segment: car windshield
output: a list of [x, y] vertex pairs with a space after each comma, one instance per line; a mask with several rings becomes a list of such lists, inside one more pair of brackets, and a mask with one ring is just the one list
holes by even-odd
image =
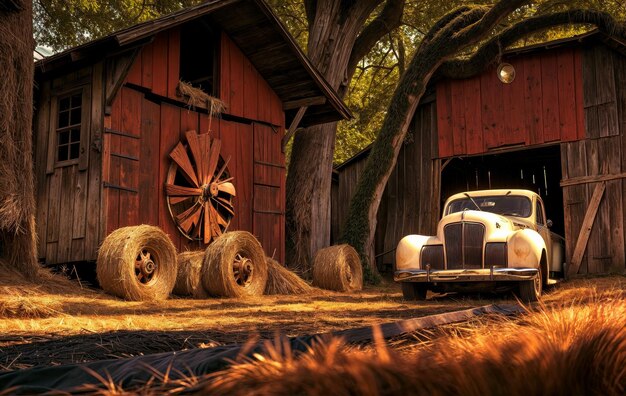
[[528, 197], [520, 196], [507, 195], [505, 196], [472, 197], [474, 202], [469, 198], [458, 199], [450, 202], [445, 212], [446, 215], [465, 210], [480, 210], [497, 214], [510, 216], [523, 217], [530, 217], [532, 213], [531, 201]]

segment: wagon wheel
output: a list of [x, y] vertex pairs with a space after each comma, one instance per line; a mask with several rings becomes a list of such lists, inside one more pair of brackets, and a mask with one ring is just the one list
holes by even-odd
[[213, 139], [207, 134], [198, 135], [195, 131], [187, 131], [186, 136], [187, 144], [179, 142], [169, 155], [172, 160], [165, 182], [166, 199], [171, 216], [181, 233], [190, 240], [199, 240], [207, 244], [225, 232], [234, 214], [233, 198], [237, 194], [227, 167], [230, 157], [225, 162], [220, 155], [221, 141], [217, 139]]

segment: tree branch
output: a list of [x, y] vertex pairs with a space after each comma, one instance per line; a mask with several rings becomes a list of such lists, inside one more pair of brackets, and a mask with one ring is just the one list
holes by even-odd
[[368, 54], [376, 43], [385, 35], [389, 33], [399, 26], [400, 26], [406, 0], [387, 0], [383, 9], [378, 16], [363, 29], [357, 38], [353, 47], [348, 64], [347, 74], [350, 78], [354, 73], [357, 63]]
[[437, 75], [453, 78], [469, 78], [479, 73], [499, 58], [503, 49], [511, 45], [520, 39], [530, 34], [552, 27], [569, 24], [593, 24], [603, 33], [626, 40], [626, 26], [617, 22], [610, 14], [598, 11], [572, 10], [533, 17], [522, 21], [510, 27], [488, 41], [468, 59], [460, 60], [452, 60], [442, 64]]

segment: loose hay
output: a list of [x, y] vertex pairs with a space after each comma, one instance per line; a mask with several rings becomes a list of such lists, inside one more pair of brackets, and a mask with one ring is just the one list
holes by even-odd
[[[268, 271], [264, 253], [260, 243], [253, 235], [245, 231], [233, 231], [225, 233], [214, 241], [206, 250], [201, 277], [204, 288], [211, 296], [222, 297], [242, 297], [263, 295], [268, 277]], [[236, 268], [251, 265], [251, 271], [248, 277], [237, 278], [243, 268]]]
[[[142, 301], [151, 300], [162, 300], [167, 298], [171, 292], [176, 281], [177, 270], [176, 249], [167, 235], [160, 228], [147, 225], [120, 228], [112, 232], [104, 241], [99, 250], [97, 262], [97, 278], [102, 288], [109, 293], [128, 300]], [[151, 259], [156, 266], [154, 273], [150, 276], [144, 275], [136, 266], [136, 262], [142, 253]]]
[[265, 294], [271, 295], [276, 294], [290, 295], [291, 294], [295, 295], [312, 293], [313, 289], [310, 285], [295, 273], [286, 268], [274, 259], [267, 257], [266, 261], [268, 265], [268, 277], [265, 289]]
[[178, 254], [178, 270], [176, 282], [173, 290], [173, 294], [184, 296], [192, 296], [196, 298], [205, 298], [209, 296], [204, 289], [201, 282], [201, 274], [202, 264], [204, 259], [205, 251], [188, 251]]
[[324, 289], [343, 292], [361, 290], [363, 285], [363, 276], [361, 263], [358, 254], [354, 248], [346, 244], [344, 244], [322, 249], [316, 253], [314, 260], [313, 267], [313, 285]]
[[179, 96], [183, 97], [186, 101], [188, 106], [194, 109], [197, 107], [207, 108], [211, 117], [219, 115], [225, 110], [226, 106], [224, 102], [219, 99], [209, 95], [201, 89], [193, 86], [187, 82], [179, 81], [178, 88]]

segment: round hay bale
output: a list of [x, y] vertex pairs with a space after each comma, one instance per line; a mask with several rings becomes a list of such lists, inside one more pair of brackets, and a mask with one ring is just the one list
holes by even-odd
[[178, 262], [178, 271], [175, 285], [172, 293], [181, 296], [192, 296], [195, 298], [205, 298], [209, 296], [204, 289], [201, 282], [201, 276], [202, 264], [204, 259], [205, 251], [188, 251], [178, 254], [177, 260]]
[[241, 297], [262, 295], [265, 289], [268, 275], [267, 265], [264, 252], [260, 243], [253, 235], [245, 231], [233, 231], [225, 233], [214, 241], [206, 250], [202, 268], [201, 278], [204, 288], [211, 296], [222, 297]]
[[319, 250], [315, 256], [313, 266], [313, 285], [328, 290], [343, 292], [361, 290], [363, 285], [362, 266], [358, 254], [354, 248], [346, 244], [342, 244]]
[[265, 289], [265, 294], [271, 295], [276, 294], [290, 295], [307, 294], [313, 291], [312, 287], [295, 273], [286, 268], [274, 259], [267, 257], [266, 261], [268, 265], [268, 277]]
[[177, 267], [176, 249], [168, 236], [160, 228], [146, 225], [119, 228], [112, 232], [104, 241], [99, 249], [97, 263], [97, 278], [102, 288], [107, 292], [116, 296], [129, 300], [141, 301], [166, 299], [170, 294], [176, 281]]

